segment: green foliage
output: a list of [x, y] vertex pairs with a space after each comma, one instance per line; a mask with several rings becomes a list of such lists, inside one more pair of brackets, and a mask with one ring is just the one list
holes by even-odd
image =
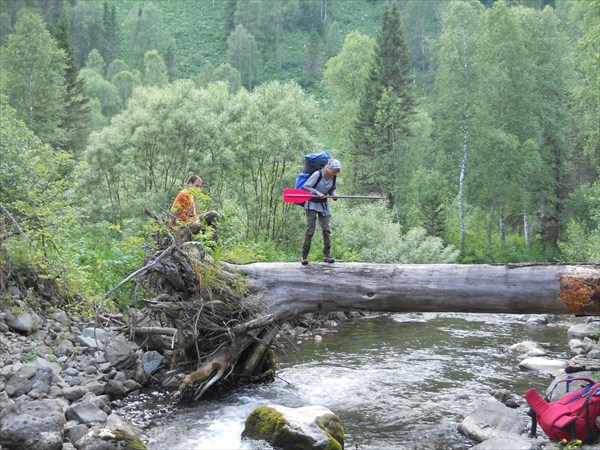
[[103, 4], [99, 1], [79, 1], [72, 7], [70, 19], [72, 33], [78, 59], [78, 64], [81, 68], [86, 65], [88, 56], [93, 49], [104, 49], [105, 35], [106, 31], [103, 19]]
[[43, 20], [38, 15], [26, 10], [17, 21], [14, 33], [8, 36], [7, 42], [1, 53], [1, 68], [0, 87], [10, 104], [16, 111], [18, 117], [44, 142], [54, 145], [60, 144], [65, 138], [65, 133], [60, 127], [65, 114], [66, 86], [64, 77], [67, 57], [64, 51], [60, 49], [45, 27]]
[[596, 181], [589, 189], [582, 189], [583, 193], [583, 200], [586, 210], [581, 218], [573, 218], [568, 222], [564, 240], [559, 241], [558, 245], [564, 261], [569, 262], [579, 262], [600, 263], [600, 182]]
[[[327, 61], [323, 75], [323, 84], [331, 99], [331, 107], [321, 115], [319, 122], [321, 132], [331, 143], [335, 147], [342, 149], [351, 149], [351, 132], [356, 121], [359, 107], [359, 100], [364, 92], [367, 81], [375, 44], [375, 40], [354, 30], [346, 36], [344, 43], [339, 53]], [[352, 173], [350, 168], [347, 173]]]
[[120, 59], [114, 59], [108, 66], [106, 72], [106, 79], [109, 81], [114, 83], [114, 77], [121, 72], [129, 71], [129, 67], [125, 62]]
[[104, 76], [105, 70], [105, 63], [104, 59], [100, 53], [97, 49], [93, 49], [88, 56], [87, 60], [86, 67], [95, 71], [102, 76]]
[[116, 87], [107, 81], [95, 70], [87, 68], [82, 68], [79, 73], [79, 77], [84, 83], [84, 88], [83, 92], [86, 97], [98, 100], [101, 106], [102, 113], [107, 119], [111, 118], [121, 110], [122, 106], [122, 100]]
[[227, 54], [229, 63], [239, 72], [242, 85], [249, 89], [253, 88], [257, 76], [259, 64], [258, 62], [260, 58], [254, 37], [245, 29], [243, 25], [238, 25], [230, 36], [227, 41], [228, 45], [228, 49]]
[[338, 201], [334, 207], [335, 211], [332, 220], [332, 227], [334, 235], [334, 253], [344, 260], [355, 260], [367, 262], [392, 263], [448, 263], [456, 261], [458, 253], [452, 246], [445, 246], [440, 238], [430, 237], [423, 228], [414, 228], [403, 234], [399, 225], [395, 223], [392, 211], [382, 202], [363, 204], [345, 205]]
[[134, 3], [125, 20], [124, 29], [124, 38], [126, 45], [124, 54], [126, 63], [132, 68], [142, 70], [144, 66], [144, 55], [151, 50], [156, 50], [171, 69], [172, 67], [176, 46], [175, 40], [170, 34], [164, 25], [161, 12], [153, 2], [148, 1]]
[[168, 79], [167, 68], [163, 60], [157, 50], [149, 50], [144, 56], [144, 79], [145, 85], [163, 87], [168, 83]]
[[369, 75], [369, 81], [361, 98], [354, 132], [352, 138], [354, 145], [352, 153], [352, 183], [354, 188], [369, 192], [384, 192], [394, 202], [392, 180], [398, 177], [398, 170], [406, 150], [400, 143], [409, 133], [411, 123], [414, 119], [416, 101], [413, 92], [413, 73], [397, 4], [393, 3], [391, 9], [386, 6]]
[[232, 150], [232, 168], [228, 182], [229, 187], [245, 221], [243, 228], [247, 239], [258, 240], [267, 238], [279, 241], [287, 235], [286, 230], [289, 219], [281, 202], [281, 191], [292, 183], [293, 174], [306, 149], [316, 148], [316, 143], [312, 135], [316, 110], [316, 104], [311, 99], [306, 97], [298, 85], [274, 83], [259, 86], [251, 93], [240, 91], [232, 100], [232, 112], [230, 128], [235, 137]]
[[[153, 3], [121, 0], [62, 2], [65, 15], [30, 0], [4, 2], [0, 16], [1, 69], [0, 196], [2, 220], [10, 235], [0, 246], [1, 265], [27, 267], [59, 281], [63, 288], [110, 308], [102, 294], [142, 263], [141, 244], [145, 231], [144, 206], [164, 215], [188, 174], [200, 173], [212, 200], [201, 208], [220, 210], [221, 247], [213, 249], [216, 258], [240, 261], [297, 260], [304, 227], [302, 208], [281, 204], [281, 189], [292, 184], [302, 155], [325, 146], [344, 162], [339, 193], [387, 191], [393, 207], [342, 201], [334, 205], [334, 252], [344, 260], [390, 262], [452, 261], [456, 253], [438, 239], [462, 248], [461, 262], [501, 262], [550, 260], [598, 262], [600, 236], [598, 114], [598, 0], [571, 2], [557, 0], [557, 10], [522, 7], [532, 2], [489, 2], [486, 9], [479, 0], [378, 2], [368, 1], [267, 1], [157, 0]], [[86, 138], [87, 116], [83, 95], [91, 97], [89, 119], [94, 132], [76, 171], [72, 169]], [[46, 23], [31, 11], [41, 10], [59, 44], [46, 32]], [[414, 74], [421, 104], [414, 115]], [[399, 3], [402, 13], [388, 9], [381, 22], [384, 6]], [[128, 302], [124, 293], [116, 294], [119, 305]], [[350, 135], [358, 120], [363, 132]], [[193, 82], [175, 79], [195, 74]], [[76, 76], [78, 63], [89, 65]], [[379, 30], [376, 54], [373, 37]], [[325, 67], [321, 84], [319, 69]]]
[[21, 358], [21, 362], [25, 363], [34, 361], [39, 357], [39, 353], [37, 348], [33, 349], [27, 353], [22, 355]]

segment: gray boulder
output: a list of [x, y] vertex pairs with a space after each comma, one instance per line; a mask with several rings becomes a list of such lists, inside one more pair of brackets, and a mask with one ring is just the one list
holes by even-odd
[[32, 450], [58, 450], [62, 449], [63, 433], [63, 428], [66, 422], [63, 403], [55, 400], [46, 399], [35, 401], [14, 403], [6, 407], [0, 414], [0, 446], [10, 448], [26, 448]]
[[104, 349], [104, 347], [109, 335], [105, 330], [98, 328], [85, 328], [77, 338], [78, 341], [84, 346], [96, 349]]
[[290, 408], [279, 405], [258, 406], [246, 419], [245, 428], [242, 434], [243, 437], [257, 440], [263, 440], [275, 447], [285, 450], [331, 450], [343, 448], [343, 428], [339, 417], [323, 406], [309, 406], [298, 408]]
[[525, 433], [527, 429], [526, 423], [520, 413], [515, 409], [509, 408], [495, 399], [491, 399], [486, 403], [479, 407], [463, 420], [458, 427], [458, 431], [465, 436], [477, 442], [481, 442], [496, 436], [502, 436], [510, 433], [519, 435]]
[[141, 450], [148, 449], [142, 440], [143, 433], [131, 424], [115, 414], [111, 414], [108, 418], [105, 426], [96, 426], [80, 439], [75, 444], [78, 450], [130, 450], [132, 449]]
[[7, 325], [16, 331], [28, 334], [30, 334], [38, 330], [42, 324], [42, 320], [38, 315], [31, 311], [24, 311], [17, 314], [7, 313], [5, 320]]
[[103, 424], [106, 422], [108, 415], [101, 409], [90, 401], [82, 401], [84, 402], [77, 403], [69, 407], [66, 413], [67, 420], [75, 420], [82, 424], [88, 425]]
[[164, 361], [164, 357], [156, 351], [148, 351], [143, 354], [142, 359], [142, 368], [145, 374], [151, 375], [155, 373], [160, 367]]
[[112, 366], [119, 370], [129, 369], [133, 366], [136, 360], [135, 352], [137, 347], [122, 335], [117, 335], [106, 342], [105, 348], [104, 348], [106, 360], [112, 364]]
[[532, 370], [537, 371], [549, 374], [555, 376], [564, 371], [564, 370], [569, 364], [567, 360], [552, 359], [541, 357], [529, 357], [521, 361], [518, 365], [519, 369]]
[[586, 337], [590, 337], [596, 336], [600, 328], [597, 322], [592, 324], [588, 323], [589, 324], [577, 324], [573, 325], [567, 330], [567, 334], [569, 339], [582, 339]]
[[511, 434], [506, 434], [501, 436], [495, 436], [487, 440], [486, 440], [471, 448], [471, 450], [536, 450], [544, 448], [550, 442], [543, 439], [535, 439], [526, 437], [521, 435]]

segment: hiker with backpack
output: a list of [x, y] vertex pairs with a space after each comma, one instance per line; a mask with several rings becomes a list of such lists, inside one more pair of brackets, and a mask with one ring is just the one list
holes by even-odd
[[191, 175], [186, 182], [186, 187], [180, 191], [175, 199], [171, 208], [171, 218], [170, 225], [173, 229], [178, 230], [182, 228], [186, 228], [194, 235], [209, 228], [212, 230], [211, 240], [215, 243], [217, 239], [216, 224], [219, 215], [217, 211], [209, 211], [198, 215], [196, 211], [195, 200], [194, 195], [205, 199], [209, 198], [206, 195], [201, 193], [202, 179], [197, 175]]
[[337, 195], [335, 191], [336, 177], [340, 173], [341, 167], [340, 161], [335, 159], [329, 159], [324, 168], [314, 171], [301, 187], [315, 197], [304, 202], [304, 207], [307, 221], [307, 225], [302, 248], [302, 254], [301, 265], [308, 265], [308, 256], [311, 246], [312, 238], [315, 232], [317, 219], [322, 230], [323, 236], [323, 261], [329, 263], [335, 262], [331, 255], [331, 238], [330, 221], [332, 213], [328, 203], [327, 196], [337, 200]]

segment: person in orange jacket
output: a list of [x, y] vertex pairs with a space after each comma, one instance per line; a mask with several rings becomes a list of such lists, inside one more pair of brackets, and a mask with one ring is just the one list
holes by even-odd
[[191, 175], [186, 182], [186, 187], [179, 192], [175, 199], [171, 208], [171, 225], [175, 230], [185, 225], [194, 235], [206, 229], [207, 226], [213, 229], [212, 241], [216, 241], [217, 236], [216, 231], [216, 223], [219, 216], [218, 212], [214, 211], [209, 211], [198, 215], [196, 209], [194, 195], [201, 195], [200, 189], [202, 185], [202, 179], [197, 175]]

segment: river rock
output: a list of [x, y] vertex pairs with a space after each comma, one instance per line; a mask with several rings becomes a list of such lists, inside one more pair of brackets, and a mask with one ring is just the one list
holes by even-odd
[[127, 369], [132, 367], [136, 360], [135, 350], [136, 351], [138, 347], [122, 335], [116, 335], [107, 341], [105, 347], [105, 354], [106, 360], [112, 364], [116, 369], [121, 370]]
[[574, 380], [566, 382], [570, 377], [584, 378], [588, 378], [592, 379], [592, 372], [584, 371], [575, 374], [577, 375], [561, 374], [556, 377], [548, 387], [546, 390], [545, 395], [550, 401], [555, 401], [561, 398], [568, 393], [570, 393], [588, 384], [585, 380]]
[[30, 380], [17, 374], [13, 374], [7, 381], [4, 389], [9, 396], [13, 398], [17, 398], [24, 394], [28, 393], [32, 388], [33, 386]]
[[87, 347], [103, 350], [109, 335], [105, 330], [98, 328], [84, 328], [80, 334], [77, 338], [78, 342]]
[[588, 338], [582, 339], [570, 339], [568, 343], [571, 350], [571, 355], [583, 355], [589, 353], [592, 349], [594, 344], [592, 340]]
[[493, 398], [486, 403], [478, 408], [465, 418], [458, 427], [459, 432], [469, 438], [477, 442], [481, 442], [496, 436], [502, 436], [508, 433], [517, 434], [521, 434], [525, 432], [527, 428], [520, 413], [516, 410], [508, 407]]
[[495, 436], [482, 442], [470, 449], [473, 450], [538, 450], [544, 448], [550, 442], [542, 439], [534, 439], [526, 437], [522, 435], [508, 433], [501, 436]]
[[573, 325], [567, 330], [567, 334], [569, 339], [582, 339], [588, 337], [592, 338], [597, 335], [600, 328], [597, 322], [595, 323], [577, 324]]
[[83, 437], [76, 442], [76, 450], [147, 450], [147, 446], [137, 436], [128, 434], [121, 431], [116, 431], [105, 428], [93, 428]]
[[528, 357], [535, 357], [546, 356], [547, 352], [537, 343], [532, 341], [524, 341], [519, 343], [518, 343], [511, 346], [510, 349], [512, 351]]
[[161, 354], [156, 351], [148, 351], [143, 354], [142, 359], [141, 366], [145, 374], [151, 375], [155, 373], [160, 367], [164, 363], [164, 358]]
[[548, 324], [548, 318], [546, 315], [540, 314], [534, 314], [529, 317], [526, 322], [529, 325], [544, 325]]
[[42, 400], [15, 403], [6, 407], [0, 414], [0, 445], [9, 448], [25, 448], [33, 450], [62, 450], [63, 432], [65, 421], [64, 405], [59, 401], [46, 399]]
[[5, 319], [8, 326], [14, 330], [20, 332], [27, 334], [30, 334], [36, 331], [40, 328], [42, 321], [40, 317], [35, 313], [31, 311], [24, 311], [15, 315], [11, 313], [7, 314]]
[[323, 406], [315, 405], [297, 408], [290, 408], [279, 405], [259, 406], [248, 416], [242, 436], [247, 438], [266, 441], [273, 446], [286, 450], [301, 449], [312, 450], [324, 450], [343, 449], [343, 428], [339, 417]]
[[69, 407], [66, 412], [66, 417], [70, 420], [77, 420], [80, 424], [91, 425], [100, 423], [104, 424], [106, 422], [108, 415], [101, 409], [90, 401], [82, 401], [84, 402], [77, 403]]
[[569, 364], [567, 360], [552, 359], [540, 357], [532, 357], [522, 360], [518, 365], [519, 369], [533, 370], [549, 374], [555, 376], [562, 372]]

